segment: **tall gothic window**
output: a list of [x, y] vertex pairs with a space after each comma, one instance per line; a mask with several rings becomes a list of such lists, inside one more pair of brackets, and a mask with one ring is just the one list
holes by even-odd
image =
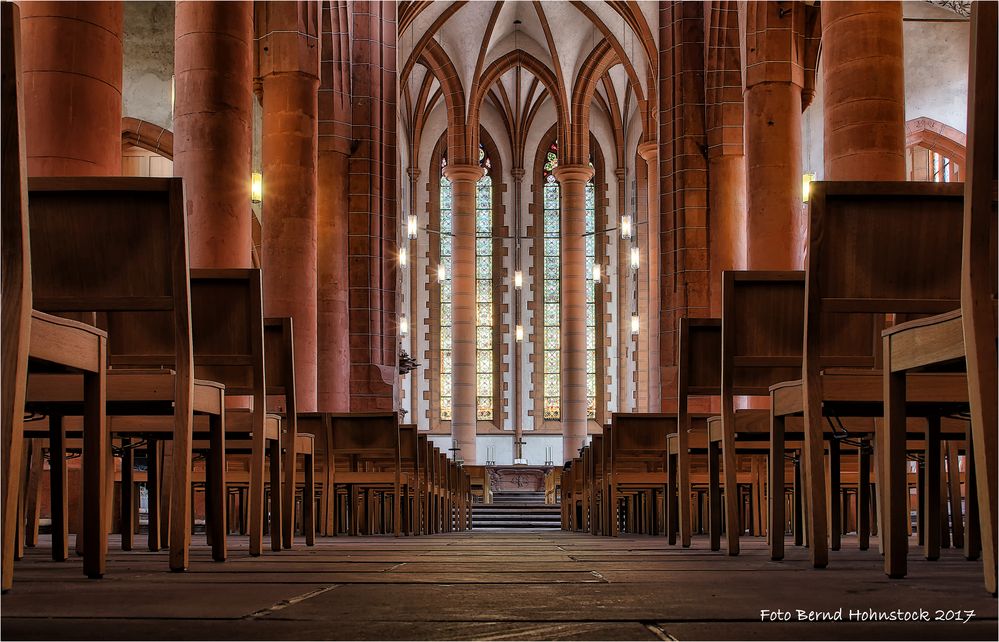
[[543, 410], [544, 419], [560, 420], [561, 373], [560, 362], [560, 302], [561, 286], [560, 259], [560, 187], [554, 176], [553, 172], [558, 165], [558, 142], [553, 142], [545, 156], [543, 171], [543, 282], [542, 286], [543, 356]]
[[[543, 271], [542, 300], [543, 344], [543, 409], [544, 419], [557, 420], [561, 418], [560, 309], [561, 281], [560, 260], [560, 218], [561, 214], [560, 187], [553, 173], [558, 164], [558, 141], [551, 144], [545, 155], [542, 171], [543, 183]], [[592, 177], [584, 187], [585, 225], [586, 323], [587, 412], [590, 419], [596, 418], [597, 387], [597, 361], [596, 338], [597, 315], [596, 284], [593, 278], [593, 267], [596, 260], [596, 198], [594, 182]]]
[[[480, 145], [479, 162], [485, 171], [484, 176], [477, 182], [475, 196], [475, 224], [476, 368], [477, 420], [490, 420], [494, 418], [493, 398], [494, 384], [492, 255], [492, 221], [493, 185], [490, 173], [492, 162]], [[452, 348], [453, 295], [452, 272], [453, 224], [453, 198], [451, 182], [442, 173], [447, 164], [447, 155], [442, 153], [440, 185], [440, 259], [444, 275], [440, 285], [440, 420], [450, 420], [452, 416]]]
[[596, 234], [595, 185], [592, 176], [584, 187], [585, 218], [584, 223], [586, 235], [584, 241], [585, 246], [586, 306], [586, 362], [587, 384], [587, 412], [588, 418], [596, 418], [597, 395], [597, 357], [596, 342], [597, 316], [596, 283], [593, 277], [593, 269], [596, 259]]

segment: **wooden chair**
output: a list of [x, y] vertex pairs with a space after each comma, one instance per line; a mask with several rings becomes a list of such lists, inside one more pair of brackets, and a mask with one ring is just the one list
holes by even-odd
[[[981, 529], [985, 586], [990, 593], [996, 593], [996, 405], [996, 324], [997, 263], [996, 259], [997, 103], [997, 7], [991, 3], [978, 3], [973, 7], [969, 78], [968, 113], [969, 148], [964, 189], [961, 309], [895, 326], [884, 331], [885, 451], [887, 514], [885, 518], [885, 572], [891, 577], [905, 576], [908, 541], [904, 440], [900, 437], [905, 428], [908, 372], [948, 370], [956, 366], [967, 372], [979, 514]], [[926, 528], [927, 555], [932, 556], [939, 545], [939, 529]], [[926, 512], [939, 521], [939, 504], [934, 504], [931, 492], [925, 494]], [[939, 466], [940, 452], [936, 449], [927, 451], [927, 465]], [[938, 470], [927, 470], [927, 478], [939, 483]]]
[[614, 537], [620, 533], [621, 519], [614, 513], [619, 510], [619, 497], [623, 492], [631, 497], [631, 510], [625, 510], [625, 523], [634, 531], [656, 532], [658, 521], [657, 509], [659, 498], [664, 498], [667, 484], [667, 434], [676, 431], [676, 416], [658, 413], [613, 413], [612, 418], [612, 430], [610, 436], [609, 500], [612, 520], [611, 528]]
[[[186, 220], [181, 179], [121, 178], [38, 178], [29, 180], [32, 239], [31, 255], [35, 306], [53, 312], [138, 313], [171, 312], [171, 333], [175, 354], [157, 370], [108, 371], [108, 414], [158, 413], [174, 417], [172, 485], [175, 489], [170, 499], [170, 565], [173, 570], [187, 569], [190, 539], [190, 493], [193, 414], [198, 411], [220, 419], [222, 387], [210, 382], [194, 382]], [[78, 415], [79, 384], [56, 375], [44, 375], [29, 383], [28, 400], [57, 399], [68, 406], [39, 409], [53, 416]], [[119, 357], [126, 360], [131, 354], [118, 355], [109, 343], [109, 364]], [[221, 542], [212, 554], [225, 559]], [[111, 338], [119, 348], [124, 338]], [[220, 421], [212, 432], [223, 430]]]
[[[282, 504], [286, 508], [293, 507], [296, 483], [297, 444], [302, 443], [298, 439], [298, 419], [295, 378], [293, 332], [293, 321], [291, 317], [264, 318], [264, 338], [266, 377], [267, 386], [266, 393], [270, 406], [282, 414], [283, 420], [284, 480]], [[285, 510], [282, 517], [282, 544], [284, 548], [291, 548], [293, 543], [294, 510]]]
[[[781, 418], [800, 413], [804, 416], [804, 467], [810, 556], [814, 566], [823, 567], [828, 563], [829, 531], [826, 515], [826, 486], [823, 473], [823, 427], [828, 417], [878, 417], [883, 413], [880, 362], [880, 327], [886, 314], [934, 314], [958, 304], [959, 272], [948, 264], [960, 246], [961, 186], [956, 184], [924, 183], [818, 183], [814, 184], [809, 204], [810, 227], [808, 251], [803, 355], [801, 380], [781, 382], [772, 391], [773, 443], [781, 441]], [[948, 412], [944, 405], [926, 405], [932, 398], [956, 405], [967, 397], [966, 383], [961, 376], [928, 379], [920, 374], [909, 394], [910, 416], [939, 416]]]
[[721, 394], [721, 334], [722, 322], [720, 318], [690, 318], [684, 317], [680, 319], [678, 337], [678, 413], [676, 453], [676, 491], [678, 507], [677, 520], [681, 545], [688, 548], [691, 544], [690, 477], [690, 449], [688, 444], [691, 434], [696, 430], [702, 433], [706, 430], [705, 415], [690, 412], [690, 396], [717, 396]]
[[[357, 533], [359, 523], [357, 510], [356, 493], [365, 489], [380, 488], [390, 491], [392, 496], [392, 520], [395, 536], [401, 535], [401, 494], [402, 478], [398, 416], [394, 413], [358, 413], [346, 414], [330, 413], [328, 426], [330, 450], [328, 454], [334, 463], [331, 487], [335, 490], [338, 484], [344, 486], [350, 499], [349, 518], [351, 522], [351, 532]], [[364, 460], [393, 460], [393, 468], [382, 471], [364, 469]]]
[[[83, 374], [84, 428], [84, 487], [85, 517], [83, 527], [87, 544], [84, 553], [84, 573], [97, 579], [105, 572], [107, 503], [103, 490], [106, 459], [109, 449], [105, 429], [105, 415], [107, 335], [96, 328], [45, 314], [33, 309], [33, 291], [26, 168], [19, 18], [19, 8], [11, 2], [0, 5], [2, 28], [0, 55], [2, 62], [2, 247], [3, 406], [2, 429], [3, 491], [2, 590], [6, 592], [12, 588], [14, 555], [19, 527], [19, 494], [23, 453], [23, 425], [28, 371], [50, 368]], [[64, 478], [51, 480], [53, 484], [65, 488]], [[53, 545], [64, 549], [67, 543], [54, 541]]]

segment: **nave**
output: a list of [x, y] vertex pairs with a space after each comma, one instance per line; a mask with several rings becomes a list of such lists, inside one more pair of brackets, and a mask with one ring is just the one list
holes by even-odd
[[[164, 553], [120, 553], [113, 537], [106, 581], [95, 582], [83, 578], [74, 565], [47, 560], [44, 540], [18, 567], [17, 590], [3, 597], [2, 636], [7, 639], [344, 639], [474, 640], [479, 639], [614, 640], [995, 639], [997, 602], [982, 591], [958, 551], [945, 551], [938, 562], [929, 562], [913, 552], [909, 577], [902, 586], [883, 578], [877, 548], [861, 553], [849, 537], [818, 582], [803, 549], [790, 549], [784, 563], [772, 563], [762, 541], [748, 542], [738, 559], [708, 550], [706, 537], [696, 536], [690, 549], [669, 546], [663, 538], [636, 536], [601, 538], [564, 532], [468, 533], [412, 538], [321, 538], [314, 549], [298, 545], [279, 557], [248, 558], [245, 538], [230, 538], [231, 559], [223, 565], [213, 562], [203, 538], [195, 537], [189, 572], [181, 574], [162, 573]], [[949, 609], [976, 611], [971, 622], [760, 622], [760, 609], [834, 611], [842, 607], [845, 621], [851, 609], [881, 612]]]

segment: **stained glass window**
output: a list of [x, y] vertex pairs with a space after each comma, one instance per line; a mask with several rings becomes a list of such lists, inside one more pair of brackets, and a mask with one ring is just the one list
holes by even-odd
[[597, 379], [596, 370], [597, 352], [596, 347], [597, 285], [593, 278], [593, 266], [596, 260], [596, 191], [594, 181], [591, 176], [584, 189], [585, 216], [584, 221], [586, 236], [584, 237], [585, 255], [585, 267], [586, 283], [585, 287], [586, 299], [586, 326], [587, 348], [586, 360], [587, 366], [587, 416], [592, 419], [596, 418], [597, 394]]
[[[493, 336], [492, 196], [491, 160], [480, 145], [479, 163], [485, 170], [484, 176], [477, 182], [475, 194], [475, 277], [476, 371], [476, 414], [478, 420], [493, 420], [494, 369]], [[452, 184], [442, 173], [447, 164], [447, 156], [442, 154], [440, 186], [440, 256], [445, 268], [445, 277], [441, 285], [441, 308], [440, 339], [441, 361], [440, 416], [441, 420], [450, 420], [452, 416], [451, 375], [452, 325], [451, 307], [452, 303], [451, 259], [453, 244]]]
[[543, 168], [543, 269], [542, 280], [543, 300], [542, 309], [544, 330], [543, 335], [543, 419], [560, 420], [561, 412], [560, 324], [560, 187], [553, 173], [558, 164], [558, 144], [554, 141], [546, 153]]

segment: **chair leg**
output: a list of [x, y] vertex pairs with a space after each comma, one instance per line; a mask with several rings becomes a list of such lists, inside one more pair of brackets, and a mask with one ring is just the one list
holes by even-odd
[[269, 445], [270, 461], [270, 483], [271, 491], [270, 534], [272, 551], [279, 552], [282, 548], [282, 501], [281, 478], [281, 443], [280, 438], [271, 441]]
[[305, 533], [306, 546], [315, 546], [315, 476], [313, 455], [305, 455], [305, 486], [303, 492], [303, 529]]
[[940, 417], [928, 417], [925, 444], [925, 460], [926, 466], [924, 488], [924, 548], [926, 560], [939, 560], [941, 544], [941, 466]]
[[785, 477], [784, 455], [785, 447], [785, 420], [783, 416], [775, 416], [771, 411], [770, 420], [770, 438], [771, 442], [769, 461], [769, 516], [770, 522], [768, 531], [771, 559], [776, 561], [784, 559], [785, 507], [784, 501]]
[[830, 516], [829, 532], [830, 536], [830, 549], [834, 551], [840, 550], [842, 529], [841, 490], [841, 453], [840, 442], [832, 438], [829, 443], [829, 468], [830, 492], [829, 496]]
[[709, 513], [709, 546], [712, 551], [720, 551], [721, 527], [721, 504], [720, 473], [719, 469], [720, 461], [719, 442], [710, 441], [708, 448], [708, 471], [709, 491], [708, 495]]
[[210, 436], [209, 450], [206, 460], [206, 513], [211, 514], [211, 520], [206, 526], [206, 532], [210, 534], [213, 561], [224, 562], [227, 557], [227, 548], [226, 535], [228, 531], [226, 510], [225, 445], [224, 414], [209, 416]]
[[954, 548], [963, 548], [964, 542], [963, 518], [961, 504], [960, 476], [958, 460], [958, 447], [956, 441], [948, 441], [946, 445], [947, 472], [949, 505], [949, 510], [951, 518], [952, 540]]
[[39, 439], [30, 440], [31, 455], [29, 460], [30, 466], [28, 473], [27, 502], [26, 509], [25, 546], [31, 548], [36, 546], [38, 541], [41, 501], [40, 502], [41, 481], [43, 466], [43, 440]]
[[881, 521], [881, 530], [884, 543], [884, 555], [885, 573], [892, 578], [902, 578], [906, 575], [909, 525], [906, 449], [906, 421], [905, 410], [906, 388], [905, 373], [890, 372], [890, 349], [885, 338], [885, 387], [884, 396], [886, 421], [883, 428], [882, 487], [879, 491], [883, 496], [881, 504], [885, 516]]
[[156, 439], [149, 438], [147, 448], [147, 481], [146, 486], [147, 490], [148, 528], [148, 549], [152, 552], [158, 552], [161, 547], [160, 532], [161, 510], [160, 497], [162, 442]]
[[[83, 496], [84, 572], [90, 578], [101, 578], [105, 572], [107, 548], [108, 522], [110, 515], [110, 505], [107, 485], [109, 479], [113, 480], [113, 459], [110, 471], [108, 465], [111, 453], [107, 430], [106, 415], [106, 370], [102, 367], [99, 372], [84, 374]], [[106, 347], [102, 340], [100, 350], [104, 351]], [[106, 359], [102, 353], [100, 363]]]
[[131, 446], [131, 440], [123, 437], [122, 442], [121, 489], [120, 515], [121, 551], [131, 551], [133, 546], [134, 504], [133, 498], [134, 488], [133, 484], [134, 456], [134, 450]]
[[50, 444], [50, 480], [52, 535], [52, 561], [67, 561], [69, 551], [68, 544], [69, 534], [68, 521], [69, 517], [65, 430], [61, 416], [49, 416]]
[[865, 551], [869, 549], [869, 544], [871, 531], [870, 508], [870, 451], [867, 439], [862, 439], [858, 454], [858, 465], [859, 469], [857, 503], [857, 526], [859, 550]]

